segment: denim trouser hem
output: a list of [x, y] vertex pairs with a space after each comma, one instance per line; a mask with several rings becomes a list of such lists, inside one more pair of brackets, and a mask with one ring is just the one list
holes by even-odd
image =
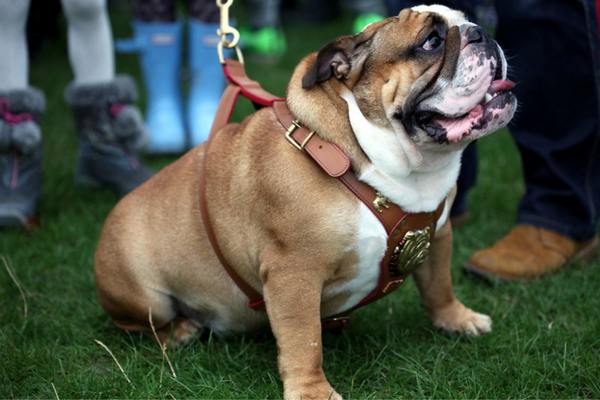
[[566, 225], [551, 219], [532, 214], [520, 213], [517, 218], [517, 223], [523, 223], [546, 229], [551, 230], [579, 242], [590, 240], [597, 234], [593, 227], [588, 227], [582, 228]]

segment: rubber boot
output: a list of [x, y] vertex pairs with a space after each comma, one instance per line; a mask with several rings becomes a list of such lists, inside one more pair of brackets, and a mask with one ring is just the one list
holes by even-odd
[[187, 119], [192, 147], [200, 144], [207, 139], [225, 86], [225, 78], [217, 54], [216, 47], [219, 41], [217, 34], [218, 24], [204, 23], [191, 19], [189, 25], [189, 66], [191, 78], [187, 111]]
[[7, 91], [0, 91], [0, 227], [17, 227], [32, 228], [37, 225], [36, 210], [41, 194], [42, 178], [42, 154], [41, 131], [39, 125], [39, 119], [45, 108], [45, 100], [41, 91], [32, 88]]
[[149, 135], [149, 141], [145, 151], [156, 154], [165, 154], [183, 152], [186, 148], [186, 139], [182, 103], [180, 75], [182, 52], [182, 26], [180, 22], [170, 23], [148, 23], [137, 21], [133, 22], [134, 39], [116, 41], [116, 49], [120, 52], [140, 52], [140, 60], [147, 93], [146, 124]]
[[76, 127], [80, 139], [75, 179], [77, 184], [88, 186], [106, 185], [119, 195], [124, 195], [148, 179], [153, 174], [139, 162], [138, 153], [145, 145], [146, 135], [142, 118], [138, 109], [131, 105], [137, 98], [137, 94], [134, 81], [128, 76], [118, 76], [113, 81], [97, 84], [69, 84], [65, 92], [66, 100], [73, 110]]

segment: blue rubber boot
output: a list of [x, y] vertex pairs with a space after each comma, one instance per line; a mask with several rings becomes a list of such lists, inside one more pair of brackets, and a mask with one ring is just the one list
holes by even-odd
[[207, 139], [225, 84], [225, 78], [217, 54], [216, 47], [219, 41], [217, 34], [218, 24], [203, 23], [196, 20], [190, 20], [189, 27], [189, 66], [191, 78], [187, 112], [187, 120], [190, 133], [192, 147], [200, 144]]
[[186, 150], [186, 139], [182, 103], [180, 75], [182, 52], [181, 44], [182, 34], [182, 24], [178, 22], [172, 23], [150, 23], [135, 21], [133, 25], [134, 35], [133, 39], [121, 40], [116, 41], [116, 51], [128, 53], [140, 52], [142, 70], [147, 92], [146, 125], [149, 136], [149, 141], [145, 151], [155, 154], [176, 153]]

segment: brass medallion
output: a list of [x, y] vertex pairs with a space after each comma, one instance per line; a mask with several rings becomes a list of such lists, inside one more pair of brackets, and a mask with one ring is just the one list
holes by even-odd
[[411, 273], [425, 261], [429, 254], [431, 233], [432, 226], [428, 226], [424, 229], [408, 231], [398, 245], [394, 249], [389, 265], [390, 273], [394, 276], [404, 276]]

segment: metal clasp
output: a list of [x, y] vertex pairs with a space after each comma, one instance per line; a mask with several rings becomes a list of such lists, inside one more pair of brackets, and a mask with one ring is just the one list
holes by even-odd
[[[216, 3], [220, 10], [220, 26], [217, 32], [221, 39], [217, 46], [218, 57], [221, 64], [225, 64], [224, 48], [231, 49], [235, 49], [238, 61], [242, 64], [244, 63], [243, 55], [239, 46], [240, 34], [238, 30], [229, 24], [229, 8], [233, 5], [233, 0], [216, 0]], [[228, 39], [228, 35], [230, 35], [231, 39]]]
[[287, 130], [285, 134], [285, 138], [298, 150], [303, 151], [307, 143], [308, 143], [315, 133], [315, 131], [311, 131], [308, 136], [304, 139], [302, 143], [298, 143], [292, 136], [292, 135], [297, 129], [302, 128], [298, 120], [294, 120], [290, 126]]

